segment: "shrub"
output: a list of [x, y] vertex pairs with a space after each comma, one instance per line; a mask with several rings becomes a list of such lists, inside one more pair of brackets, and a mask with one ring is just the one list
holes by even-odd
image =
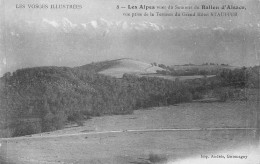
[[218, 88], [216, 89], [215, 89], [213, 94], [218, 98], [220, 102], [226, 102], [228, 100], [229, 96], [227, 88]]
[[48, 112], [45, 116], [43, 120], [42, 127], [43, 131], [45, 132], [49, 131], [56, 130], [63, 128], [67, 119], [66, 114], [65, 116], [64, 112], [60, 111], [55, 114], [54, 114], [50, 112]]
[[228, 98], [228, 93], [226, 92], [221, 92], [220, 97], [220, 101], [222, 102], [226, 102]]
[[69, 118], [66, 120], [73, 122], [74, 122], [79, 126], [83, 126], [84, 124], [83, 123], [84, 117], [83, 113], [79, 112], [76, 112], [71, 115], [67, 117]]
[[149, 162], [153, 163], [157, 163], [166, 162], [167, 160], [167, 158], [165, 156], [151, 153], [149, 155], [148, 161], [149, 159]]
[[3, 129], [3, 127], [0, 131], [0, 138], [6, 138], [14, 135], [12, 135], [13, 133], [14, 129], [9, 128]]
[[191, 92], [185, 89], [181, 90], [183, 91], [178, 92], [177, 97], [178, 95], [178, 102], [177, 103], [187, 102], [191, 102], [192, 100], [192, 94], [190, 93]]
[[61, 111], [57, 112], [54, 116], [53, 125], [57, 131], [57, 129], [62, 129], [64, 126], [67, 119], [67, 117], [63, 111]]
[[28, 122], [24, 120], [22, 121], [18, 121], [18, 122], [13, 124], [14, 129], [13, 127], [12, 137], [28, 135], [39, 133], [41, 132], [41, 126], [39, 122], [38, 121]]
[[203, 98], [203, 94], [199, 92], [194, 92], [196, 93], [192, 94], [192, 99], [195, 100], [202, 99]]

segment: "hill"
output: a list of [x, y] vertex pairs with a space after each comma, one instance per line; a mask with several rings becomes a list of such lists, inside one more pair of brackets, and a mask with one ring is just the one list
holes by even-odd
[[160, 26], [154, 22], [140, 22], [136, 24], [130, 21], [114, 22], [110, 20], [96, 19], [89, 22], [84, 22], [76, 24], [76, 22], [67, 18], [49, 20], [44, 18], [43, 20], [28, 22], [24, 20], [16, 21], [6, 24], [6, 39], [4, 43], [0, 41], [7, 49], [12, 49], [7, 54], [0, 59], [2, 61], [6, 60], [10, 63], [22, 62], [18, 65], [12, 64], [3, 65], [1, 69], [0, 75], [8, 71], [14, 71], [20, 67], [24, 68], [28, 67], [52, 65], [61, 66], [63, 65], [70, 66], [82, 65], [88, 63], [90, 58], [93, 61], [107, 60], [109, 55], [109, 59], [121, 57], [127, 57], [144, 59], [148, 59], [152, 61], [157, 61], [159, 57], [164, 60], [165, 64], [170, 65], [181, 63], [199, 63], [204, 62], [225, 63], [242, 66], [243, 65], [249, 66], [258, 64], [254, 54], [254, 41], [258, 40], [258, 28], [252, 27], [237, 27], [230, 29], [221, 30], [210, 27], [199, 27], [195, 28], [189, 27]]
[[[20, 69], [12, 73], [6, 73], [0, 80], [0, 118], [4, 118], [0, 123], [0, 137], [20, 136], [28, 134], [57, 130], [63, 128], [66, 122], [75, 122], [80, 126], [82, 120], [94, 116], [117, 114], [123, 114], [132, 113], [134, 109], [178, 103], [191, 100], [191, 94], [186, 90], [184, 85], [179, 84], [159, 78], [140, 77], [128, 74], [126, 74], [120, 79], [114, 77], [106, 76], [99, 72], [116, 68], [123, 70], [121, 75], [127, 71], [131, 73], [135, 66], [139, 72], [147, 70], [152, 72], [148, 64], [127, 59], [121, 59], [107, 62], [101, 62], [74, 68], [64, 67], [39, 67]], [[122, 69], [125, 65], [127, 69]], [[114, 76], [113, 72], [109, 74]], [[175, 98], [179, 95], [178, 99]]]
[[[159, 67], [165, 69], [162, 71], [157, 70], [157, 74], [167, 75], [174, 76], [193, 76], [195, 77], [193, 78], [198, 78], [195, 76], [199, 75], [203, 77], [205, 75], [209, 76], [216, 75], [223, 71], [228, 70], [232, 71], [236, 69], [240, 69], [242, 67], [231, 66], [227, 64], [221, 64], [209, 63], [205, 63], [201, 65], [189, 64], [179, 65], [171, 66], [167, 66], [163, 64], [158, 64]], [[186, 79], [185, 77], [184, 79]]]
[[128, 58], [124, 58], [122, 59], [113, 60], [101, 62], [89, 64], [90, 65], [86, 65], [79, 67], [82, 69], [90, 69], [101, 74], [118, 78], [122, 78], [124, 73], [131, 74], [137, 74], [135, 75], [145, 74], [156, 73], [157, 70], [165, 70], [157, 66], [153, 66], [152, 64]]
[[[63, 128], [66, 122], [74, 122], [81, 126], [83, 120], [93, 116], [120, 114], [128, 114], [137, 109], [160, 106], [166, 106], [202, 98], [206, 94], [220, 88], [221, 90], [212, 96], [219, 96], [224, 95], [223, 101], [227, 99], [227, 87], [238, 87], [242, 88], [249, 84], [247, 78], [252, 79], [249, 86], [258, 86], [258, 67], [229, 70], [225, 70], [213, 78], [194, 79], [181, 81], [146, 76], [158, 69], [157, 67], [140, 61], [129, 59], [115, 60], [100, 62], [72, 68], [68, 67], [38, 67], [21, 69], [11, 73], [6, 73], [0, 80], [0, 137], [20, 136], [30, 134], [51, 131]], [[140, 75], [145, 72], [145, 75]]]

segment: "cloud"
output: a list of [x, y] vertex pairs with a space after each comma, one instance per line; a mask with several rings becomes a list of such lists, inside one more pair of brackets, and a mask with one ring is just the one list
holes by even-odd
[[56, 28], [60, 26], [56, 21], [51, 21], [45, 18], [43, 18], [43, 22], [53, 26], [53, 27], [57, 27]]
[[92, 21], [89, 23], [93, 26], [91, 27], [97, 28], [98, 26], [97, 21]]

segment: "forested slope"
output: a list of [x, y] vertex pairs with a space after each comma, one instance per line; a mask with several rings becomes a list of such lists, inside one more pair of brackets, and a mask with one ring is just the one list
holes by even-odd
[[[53, 130], [62, 128], [67, 121], [75, 121], [79, 123], [81, 120], [90, 116], [97, 116], [107, 114], [123, 114], [130, 113], [135, 109], [149, 106], [167, 104], [173, 104], [177, 100], [172, 100], [175, 93], [179, 95], [178, 91], [170, 88], [177, 88], [181, 90], [185, 88], [175, 87], [176, 83], [162, 79], [148, 78], [140, 78], [130, 75], [125, 75], [123, 79], [118, 79], [98, 74], [92, 71], [80, 68], [54, 67], [38, 67], [36, 68], [29, 68], [17, 70], [13, 74], [7, 73], [1, 78], [1, 114], [5, 119], [1, 125], [1, 131], [3, 136], [16, 136]], [[187, 100], [191, 100], [191, 94], [186, 94]], [[187, 101], [181, 99], [177, 101]]]
[[[133, 110], [143, 108], [155, 106], [164, 106], [199, 99], [210, 92], [219, 88], [231, 88], [257, 87], [257, 67], [247, 69], [245, 68], [233, 70], [227, 70], [220, 72], [216, 77], [207, 79], [207, 78], [192, 80], [181, 82], [177, 80], [173, 81], [161, 78], [149, 77], [140, 77], [130, 74], [125, 74], [120, 79], [100, 74], [98, 72], [110, 66], [111, 62], [101, 62], [73, 68], [65, 67], [40, 67], [21, 69], [11, 73], [7, 73], [0, 79], [0, 115], [1, 119], [0, 126], [0, 136], [5, 137], [18, 136], [55, 130], [63, 128], [66, 122], [75, 122], [80, 126], [83, 120], [95, 116], [117, 114], [128, 114], [133, 112]], [[225, 92], [219, 92], [220, 96], [224, 95], [224, 100], [226, 100], [226, 95], [227, 89], [221, 89]], [[249, 84], [248, 79], [253, 79]]]

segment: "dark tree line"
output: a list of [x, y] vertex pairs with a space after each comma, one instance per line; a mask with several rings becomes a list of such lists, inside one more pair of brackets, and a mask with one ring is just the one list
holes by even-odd
[[2, 77], [1, 80], [1, 112], [9, 121], [3, 122], [1, 128], [9, 132], [1, 135], [12, 136], [16, 136], [49, 131], [63, 128], [66, 122], [71, 121], [82, 124], [81, 120], [94, 116], [118, 114], [127, 114], [131, 113], [136, 109], [154, 106], [168, 105], [191, 100], [191, 96], [183, 84], [167, 80], [156, 78], [137, 77], [132, 75], [126, 75], [121, 79], [110, 77], [87, 71], [86, 69], [61, 67], [38, 67], [18, 70], [11, 75]]
[[243, 88], [247, 85], [249, 77], [249, 75], [246, 68], [244, 67], [240, 69], [230, 70], [226, 69], [220, 72], [218, 75], [220, 78], [223, 86], [230, 86]]
[[[227, 64], [219, 64], [221, 65], [214, 63], [204, 63], [201, 65], [189, 64], [179, 65], [175, 65], [177, 66], [184, 67], [181, 69], [175, 69], [174, 66], [167, 66], [163, 64], [151, 63], [152, 65], [157, 66], [164, 69], [165, 70], [157, 70], [157, 72], [158, 74], [174, 76], [184, 76], [205, 75], [215, 75], [228, 68], [225, 68], [230, 66]], [[230, 70], [229, 68], [228, 70]]]
[[87, 69], [80, 67], [75, 68], [61, 67], [37, 67], [18, 70], [12, 74], [8, 73], [0, 79], [0, 110], [1, 108], [0, 117], [3, 118], [0, 123], [1, 135], [6, 137], [13, 136], [18, 136], [55, 130], [63, 128], [66, 122], [74, 122], [80, 125], [84, 124], [82, 120], [95, 116], [119, 114], [129, 114], [137, 109], [150, 107], [172, 105], [177, 103], [188, 102], [194, 99], [199, 99], [210, 90], [213, 90], [219, 87], [245, 87], [248, 83], [248, 79], [253, 77], [247, 73], [255, 69], [249, 69], [225, 70], [220, 72], [218, 76], [209, 79], [203, 78], [204, 79], [188, 80], [183, 82], [151, 77], [140, 77], [129, 74], [124, 74], [123, 78], [119, 79], [102, 75], [97, 73], [91, 69]]

